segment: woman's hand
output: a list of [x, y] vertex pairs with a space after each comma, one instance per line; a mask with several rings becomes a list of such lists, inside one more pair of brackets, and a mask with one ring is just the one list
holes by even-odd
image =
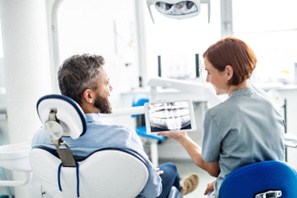
[[161, 136], [163, 136], [177, 140], [184, 138], [188, 136], [187, 132], [175, 131], [171, 131], [173, 132], [158, 132], [157, 134]]
[[206, 189], [204, 193], [204, 195], [207, 195], [213, 191], [214, 191], [214, 181], [208, 184]]

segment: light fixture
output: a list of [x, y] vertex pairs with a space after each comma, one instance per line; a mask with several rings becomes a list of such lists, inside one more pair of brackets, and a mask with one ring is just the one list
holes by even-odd
[[208, 23], [210, 20], [210, 0], [147, 0], [147, 5], [151, 18], [154, 24], [154, 20], [151, 9], [151, 6], [154, 5], [155, 9], [163, 15], [167, 17], [179, 19], [190, 18], [188, 17], [193, 17], [199, 14], [201, 8], [200, 4], [203, 3], [207, 3], [208, 5]]

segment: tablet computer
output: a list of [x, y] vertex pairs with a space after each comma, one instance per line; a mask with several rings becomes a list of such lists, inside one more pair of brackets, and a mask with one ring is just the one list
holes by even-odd
[[151, 103], [151, 102], [145, 104], [145, 117], [146, 127], [147, 133], [166, 132], [175, 131], [193, 131], [196, 129], [193, 105], [192, 101], [188, 100], [181, 101], [167, 101], [155, 102]]

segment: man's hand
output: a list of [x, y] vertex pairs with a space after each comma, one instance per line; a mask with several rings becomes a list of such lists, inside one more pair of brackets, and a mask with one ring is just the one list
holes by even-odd
[[159, 170], [161, 169], [157, 167], [158, 168], [155, 168], [156, 173], [160, 176], [160, 175], [164, 173], [164, 171], [163, 170]]
[[207, 184], [207, 187], [204, 193], [204, 195], [207, 195], [213, 191], [214, 191], [214, 182], [210, 182], [212, 183]]

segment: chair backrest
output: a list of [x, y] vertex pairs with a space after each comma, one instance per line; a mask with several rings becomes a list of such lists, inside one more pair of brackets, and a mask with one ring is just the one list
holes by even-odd
[[[51, 95], [46, 95], [42, 97], [37, 101], [36, 108], [38, 115], [46, 130], [45, 130], [52, 139], [56, 140], [64, 136], [69, 136], [73, 139], [76, 139], [85, 134], [86, 128], [86, 122], [85, 117], [83, 111], [79, 105], [72, 99], [66, 96], [57, 94], [49, 94]], [[55, 114], [51, 115], [52, 111]]]
[[40, 119], [44, 126], [45, 131], [57, 149], [33, 148], [30, 154], [30, 161], [33, 173], [50, 196], [56, 198], [71, 198], [78, 197], [82, 198], [99, 197], [109, 198], [126, 197], [135, 197], [144, 187], [148, 179], [148, 171], [144, 161], [136, 153], [129, 150], [121, 150], [118, 148], [108, 148], [95, 152], [83, 159], [78, 159], [73, 156], [71, 149], [63, 139], [66, 135], [75, 140], [85, 134], [87, 126], [84, 113], [78, 104], [70, 98], [62, 95], [52, 94], [44, 96], [38, 100], [36, 108]]
[[246, 198], [275, 198], [273, 197], [290, 198], [297, 197], [297, 176], [296, 171], [287, 164], [283, 162], [273, 161], [264, 161], [244, 166], [237, 169], [232, 172], [226, 177], [221, 186], [219, 192], [219, 198], [231, 198], [235, 197]]
[[79, 162], [77, 167], [65, 167], [61, 166], [61, 160], [48, 151], [39, 148], [35, 148], [31, 150], [30, 159], [31, 165], [34, 174], [45, 190], [51, 197], [60, 198], [74, 198], [78, 197], [82, 198], [99, 197], [109, 198], [128, 197], [136, 197], [141, 191], [147, 182], [148, 176], [148, 171], [143, 161], [135, 155], [126, 152], [126, 151], [110, 149], [97, 151], [84, 160]]

